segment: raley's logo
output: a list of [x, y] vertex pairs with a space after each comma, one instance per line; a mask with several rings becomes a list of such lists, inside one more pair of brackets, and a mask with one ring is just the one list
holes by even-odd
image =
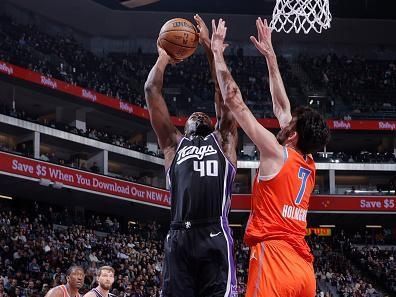
[[337, 129], [351, 129], [351, 125], [350, 122], [344, 121], [339, 121], [335, 120], [334, 122], [333, 120], [334, 128]]
[[133, 109], [132, 106], [127, 103], [125, 103], [121, 101], [120, 100], [119, 105], [120, 110], [121, 110], [125, 111], [129, 113], [133, 113]]
[[396, 124], [394, 123], [385, 122], [379, 121], [379, 129], [394, 130], [396, 129]]
[[84, 89], [82, 89], [82, 97], [89, 99], [94, 102], [98, 99], [97, 98], [95, 94], [88, 90]]
[[8, 66], [4, 63], [0, 63], [0, 71], [9, 75], [12, 75], [13, 73], [14, 72], [12, 67], [10, 66]]
[[52, 80], [51, 79], [44, 76], [41, 76], [41, 84], [45, 86], [51, 87], [51, 88], [55, 89], [57, 88], [57, 84], [56, 81]]
[[177, 164], [180, 164], [185, 161], [192, 158], [197, 158], [195, 159], [201, 160], [206, 156], [212, 155], [217, 153], [217, 151], [213, 148], [212, 144], [207, 146], [203, 146], [199, 147], [193, 146], [187, 146], [182, 148], [178, 153]]

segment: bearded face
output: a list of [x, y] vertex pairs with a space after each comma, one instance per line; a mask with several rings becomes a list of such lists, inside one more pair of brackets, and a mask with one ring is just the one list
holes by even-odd
[[114, 275], [112, 271], [102, 270], [100, 276], [97, 277], [97, 280], [100, 287], [105, 290], [110, 290], [114, 282]]

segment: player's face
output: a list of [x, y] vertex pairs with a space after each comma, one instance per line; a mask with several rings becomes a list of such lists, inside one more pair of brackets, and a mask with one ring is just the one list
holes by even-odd
[[97, 277], [97, 280], [100, 287], [105, 290], [110, 290], [114, 282], [114, 275], [112, 271], [108, 270], [102, 270], [100, 276]]
[[84, 281], [85, 276], [84, 271], [83, 271], [80, 269], [76, 269], [72, 271], [72, 272], [68, 277], [68, 281], [69, 285], [73, 288], [77, 288], [78, 289], [82, 288]]
[[199, 112], [194, 112], [188, 119], [185, 126], [185, 134], [187, 137], [192, 136], [202, 136], [204, 137], [210, 134], [214, 129], [210, 118], [205, 113]]

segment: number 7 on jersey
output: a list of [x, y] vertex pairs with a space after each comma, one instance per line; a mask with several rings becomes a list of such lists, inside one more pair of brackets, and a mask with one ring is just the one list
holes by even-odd
[[300, 204], [304, 195], [306, 188], [306, 183], [308, 178], [311, 173], [311, 170], [308, 169], [303, 167], [300, 167], [298, 173], [298, 177], [301, 181], [301, 185], [298, 193], [295, 199], [295, 203], [296, 205]]

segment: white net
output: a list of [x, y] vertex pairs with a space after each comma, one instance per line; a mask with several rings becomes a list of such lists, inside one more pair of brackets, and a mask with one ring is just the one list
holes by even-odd
[[329, 7], [329, 0], [276, 0], [276, 5], [274, 9], [272, 19], [270, 23], [270, 27], [277, 32], [284, 31], [288, 33], [295, 29], [296, 34], [302, 30], [306, 35], [312, 29], [321, 34], [322, 29], [329, 29], [332, 18]]

